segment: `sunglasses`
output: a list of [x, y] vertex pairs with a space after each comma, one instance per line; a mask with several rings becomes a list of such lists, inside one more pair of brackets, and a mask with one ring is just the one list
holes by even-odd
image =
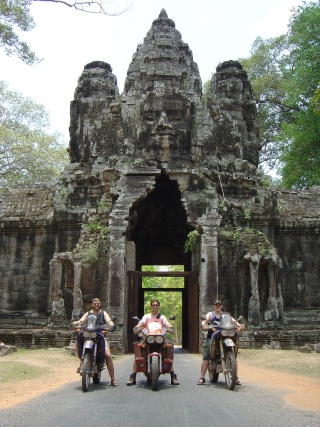
[[159, 306], [159, 304], [152, 304], [153, 307]]

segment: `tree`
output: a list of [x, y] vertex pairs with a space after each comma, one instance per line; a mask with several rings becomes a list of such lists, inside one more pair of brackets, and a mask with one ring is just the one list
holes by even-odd
[[15, 31], [18, 29], [25, 32], [34, 29], [35, 24], [30, 14], [29, 7], [32, 0], [0, 0], [0, 46], [4, 48], [6, 55], [10, 56], [15, 54], [23, 61], [29, 65], [39, 62], [39, 60], [26, 42], [22, 41]]
[[52, 0], [32, 0], [45, 2], [44, 1], [63, 4], [64, 5], [77, 10], [89, 13], [93, 13], [104, 14], [110, 16], [118, 16], [126, 11], [131, 7], [133, 0], [124, 0], [124, 6], [119, 6], [120, 0], [78, 0], [74, 1]]
[[31, 31], [35, 27], [35, 23], [30, 13], [29, 7], [33, 1], [37, 1], [59, 3], [77, 10], [89, 13], [98, 13], [110, 16], [117, 16], [123, 13], [131, 7], [132, 0], [124, 0], [124, 5], [121, 7], [119, 6], [120, 0], [78, 0], [74, 1], [52, 0], [0, 0], [0, 46], [4, 48], [6, 55], [10, 56], [14, 54], [27, 64], [32, 66], [40, 61], [27, 43], [21, 40], [16, 30], [26, 32]]
[[61, 136], [57, 133], [50, 134], [47, 131], [49, 124], [48, 115], [43, 106], [36, 103], [31, 99], [25, 98], [18, 92], [8, 90], [7, 86], [4, 82], [0, 82], [0, 192], [18, 185], [29, 185], [40, 184], [56, 178], [60, 173], [64, 166], [68, 161], [68, 157], [66, 148]]
[[[182, 297], [180, 292], [165, 291], [166, 288], [172, 288], [180, 289], [184, 287], [184, 277], [143, 277], [143, 281], [142, 285], [144, 289], [153, 288], [152, 290], [144, 292], [144, 313], [150, 312], [150, 301], [153, 299], [158, 299], [161, 303], [161, 313], [168, 317], [174, 314], [175, 319], [172, 323], [175, 328], [175, 341], [177, 344], [181, 344], [182, 328]], [[143, 271], [153, 272], [164, 271], [163, 267], [155, 266], [144, 266]], [[171, 265], [173, 266], [166, 266], [165, 271], [184, 271], [184, 266]], [[159, 289], [159, 291], [155, 290], [154, 289]]]
[[260, 38], [256, 39], [249, 58], [240, 60], [247, 71], [254, 90], [258, 112], [258, 120], [260, 128], [260, 140], [262, 149], [261, 162], [271, 168], [276, 168], [282, 179], [282, 184], [289, 187], [304, 188], [320, 184], [320, 158], [318, 152], [318, 147], [320, 140], [319, 112], [320, 50], [320, 35], [318, 30], [320, 23], [320, 5], [319, 1], [307, 3], [293, 9], [287, 34], [271, 39], [264, 40]]

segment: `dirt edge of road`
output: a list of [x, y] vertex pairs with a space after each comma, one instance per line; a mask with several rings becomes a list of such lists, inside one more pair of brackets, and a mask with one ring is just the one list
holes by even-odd
[[[79, 360], [63, 349], [50, 349], [46, 350], [38, 350], [17, 352], [0, 358], [0, 410], [11, 408], [19, 404], [24, 403], [43, 394], [57, 389], [69, 383], [79, 381], [79, 376], [76, 372]], [[257, 383], [261, 385], [282, 389], [285, 402], [300, 409], [311, 411], [320, 411], [320, 379], [314, 379], [308, 376], [284, 372], [274, 369], [258, 367], [240, 357], [239, 362], [239, 376], [244, 388], [251, 383]], [[8, 380], [9, 370], [14, 370], [19, 363], [20, 369], [23, 365], [37, 369], [39, 373], [31, 378], [26, 369], [19, 370], [19, 376]], [[133, 357], [130, 355], [116, 356], [114, 361], [116, 369], [126, 357]], [[199, 367], [200, 365], [201, 355], [199, 355]]]

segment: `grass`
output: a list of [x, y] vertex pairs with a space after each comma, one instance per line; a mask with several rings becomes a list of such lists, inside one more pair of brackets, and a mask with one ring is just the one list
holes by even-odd
[[316, 379], [320, 379], [320, 353], [304, 353], [293, 350], [267, 350], [239, 349], [239, 361], [252, 366], [264, 369], [269, 369], [281, 372], [311, 377]]

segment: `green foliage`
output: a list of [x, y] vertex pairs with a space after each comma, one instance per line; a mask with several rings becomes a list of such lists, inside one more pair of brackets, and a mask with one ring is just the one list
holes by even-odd
[[84, 263], [87, 264], [91, 265], [96, 263], [98, 259], [98, 245], [93, 244], [86, 248], [81, 251], [81, 255]]
[[184, 250], [185, 254], [187, 252], [193, 251], [192, 250], [194, 246], [197, 242], [200, 236], [200, 233], [196, 230], [192, 230], [194, 231], [189, 232], [187, 236], [187, 239], [184, 246]]
[[93, 218], [95, 219], [91, 219], [88, 223], [83, 226], [84, 230], [90, 233], [100, 234], [103, 238], [107, 236], [109, 232], [109, 228], [106, 225], [102, 224], [99, 218]]
[[320, 184], [320, 167], [317, 147], [320, 140], [320, 129], [317, 117], [319, 113], [320, 49], [320, 5], [318, 1], [306, 3], [293, 9], [287, 34], [271, 39], [264, 40], [258, 37], [253, 45], [250, 58], [241, 61], [248, 74], [253, 87], [258, 109], [258, 122], [260, 130], [260, 142], [262, 149], [261, 161], [266, 169], [277, 169], [283, 180], [282, 185], [299, 188], [307, 188], [311, 186]]
[[296, 116], [296, 123], [282, 126], [286, 137], [290, 137], [290, 143], [283, 145], [282, 150], [282, 156], [283, 166], [281, 170], [283, 185], [287, 188], [307, 188], [311, 186], [320, 184], [320, 117], [313, 109], [309, 108], [305, 111]]
[[39, 62], [39, 58], [36, 57], [34, 52], [32, 52], [30, 47], [26, 42], [22, 41], [18, 35], [19, 31], [27, 32], [34, 28], [35, 24], [30, 14], [29, 8], [32, 0], [0, 0], [0, 46], [4, 48], [6, 55], [10, 56], [14, 54], [24, 62], [29, 65]]
[[[175, 335], [174, 340], [177, 344], [181, 344], [182, 328], [182, 296], [181, 292], [164, 291], [167, 288], [173, 288], [180, 289], [184, 288], [184, 277], [143, 277], [143, 281], [142, 285], [144, 289], [153, 288], [159, 289], [159, 291], [154, 290], [146, 291], [144, 293], [144, 313], [148, 313], [151, 311], [150, 302], [153, 299], [157, 299], [161, 302], [160, 313], [165, 315], [168, 319], [173, 314], [176, 318], [174, 321], [170, 322], [175, 328]], [[184, 266], [180, 265], [173, 265], [169, 266], [144, 266], [142, 271], [184, 271]]]
[[45, 132], [49, 125], [48, 115], [43, 106], [38, 104], [30, 98], [25, 98], [18, 92], [8, 90], [5, 82], [0, 82], [0, 190], [11, 188], [17, 185], [29, 185], [40, 184], [58, 177], [68, 160], [67, 151], [60, 135], [56, 133], [52, 134]]
[[241, 238], [241, 234], [242, 228], [238, 227], [235, 231], [233, 237], [234, 242], [237, 243], [239, 242]]
[[251, 217], [251, 213], [250, 209], [246, 209], [245, 208], [244, 213], [243, 215], [245, 220], [249, 220]]
[[[315, 113], [320, 115], [320, 87], [318, 87], [314, 95], [311, 100], [312, 104], [312, 106], [314, 109]], [[320, 86], [320, 83], [319, 84]]]

